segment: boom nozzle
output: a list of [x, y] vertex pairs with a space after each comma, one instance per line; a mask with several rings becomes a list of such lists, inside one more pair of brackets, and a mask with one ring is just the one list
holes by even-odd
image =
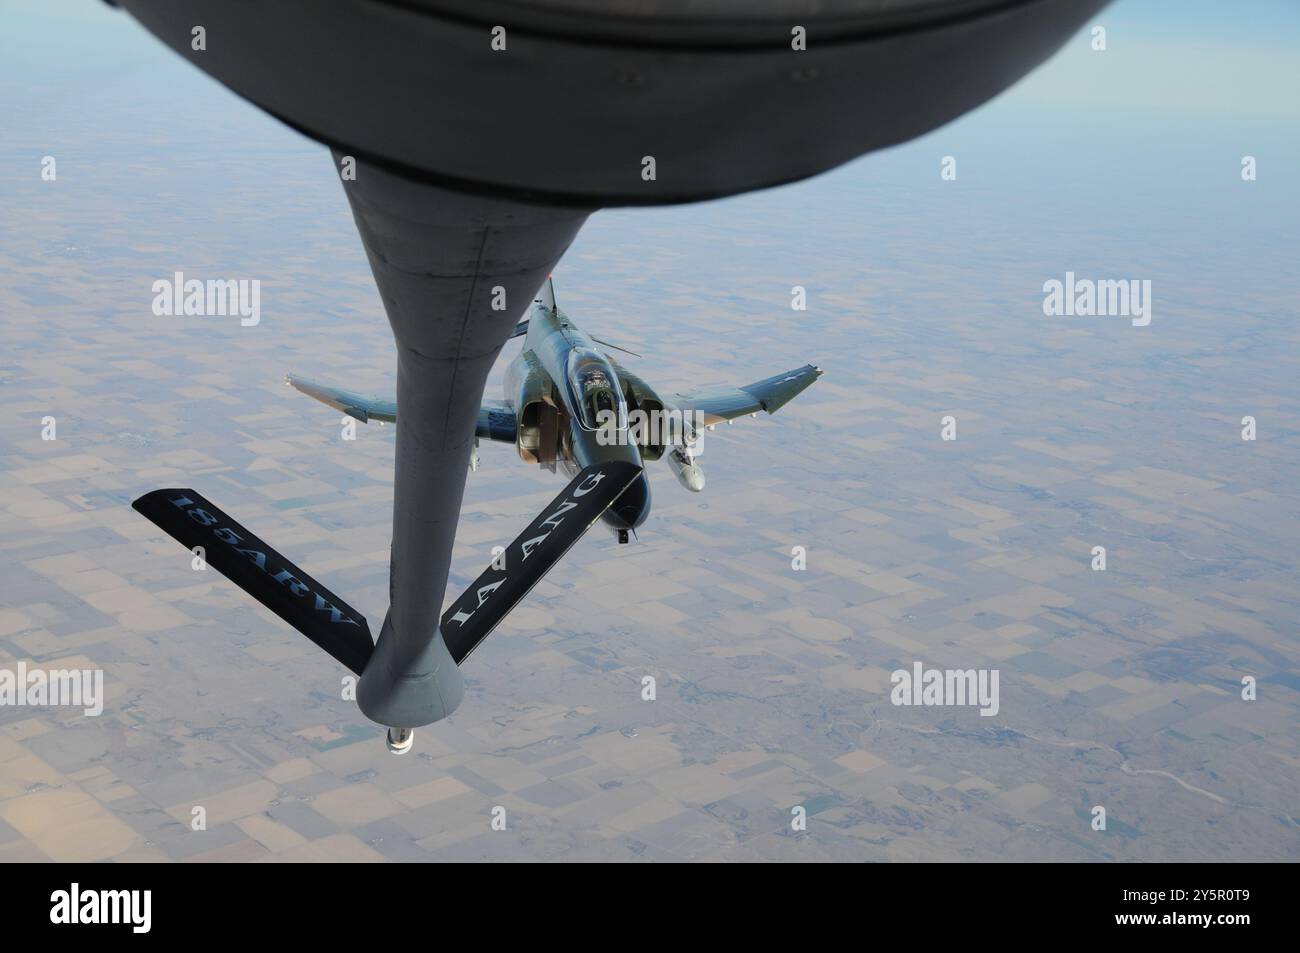
[[389, 751], [396, 755], [405, 754], [413, 747], [413, 729], [407, 728], [397, 728], [391, 727], [387, 729], [386, 742]]

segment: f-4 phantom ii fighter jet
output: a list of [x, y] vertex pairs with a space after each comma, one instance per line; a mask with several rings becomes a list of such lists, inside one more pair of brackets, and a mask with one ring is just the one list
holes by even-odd
[[[703, 429], [762, 411], [772, 414], [810, 386], [823, 372], [811, 364], [740, 387], [715, 387], [664, 398], [642, 379], [601, 349], [626, 350], [588, 336], [556, 305], [553, 281], [549, 278], [532, 303], [529, 317], [518, 324], [513, 337], [525, 336], [524, 349], [509, 365], [504, 382], [505, 400], [482, 402], [470, 468], [478, 469], [477, 442], [483, 439], [515, 445], [522, 460], [571, 477], [594, 464], [622, 461], [641, 469], [645, 463], [664, 458], [683, 487], [695, 493], [704, 489], [704, 475], [695, 457]], [[350, 392], [289, 374], [286, 383], [359, 421], [396, 422], [396, 402]], [[651, 507], [649, 482], [641, 472], [600, 516], [623, 544], [646, 519]]]

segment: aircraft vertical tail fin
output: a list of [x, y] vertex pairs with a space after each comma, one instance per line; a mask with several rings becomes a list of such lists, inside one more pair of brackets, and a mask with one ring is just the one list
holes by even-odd
[[551, 311], [556, 310], [556, 302], [553, 283], [553, 277], [548, 275], [546, 282], [542, 285], [534, 299], [535, 303], [539, 303]]
[[[533, 300], [533, 305], [540, 305], [553, 312], [556, 310], [556, 305], [552, 278], [548, 276], [547, 280], [538, 290]], [[511, 339], [523, 336], [527, 334], [530, 323], [529, 319], [525, 318], [517, 324], [510, 337]]]

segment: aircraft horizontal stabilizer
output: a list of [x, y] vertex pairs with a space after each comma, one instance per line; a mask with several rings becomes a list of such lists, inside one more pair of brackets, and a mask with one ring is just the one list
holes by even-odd
[[583, 469], [562, 492], [475, 581], [446, 611], [441, 618], [441, 630], [448, 649], [457, 664], [461, 664], [601, 515], [641, 473], [641, 467], [627, 461], [612, 461], [590, 465]]
[[185, 487], [154, 490], [135, 500], [132, 507], [191, 551], [202, 546], [205, 563], [211, 566], [359, 676], [373, 651], [373, 639], [364, 617], [194, 490]]

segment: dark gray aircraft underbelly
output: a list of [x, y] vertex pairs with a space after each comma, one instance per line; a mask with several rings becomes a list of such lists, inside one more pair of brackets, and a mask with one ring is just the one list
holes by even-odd
[[[659, 204], [715, 197], [800, 179], [937, 127], [997, 94], [1043, 60], [1100, 7], [1100, 0], [681, 0], [620, 4], [591, 0], [275, 0], [121, 0], [121, 5], [182, 55], [246, 98], [322, 142], [462, 189], [583, 205]], [[191, 29], [197, 24], [207, 28], [207, 51], [191, 49]], [[792, 29], [806, 28], [806, 51], [792, 50]], [[656, 179], [642, 178], [642, 159], [656, 157]], [[493, 49], [491, 30], [504, 27], [505, 50]]]
[[[120, 0], [124, 8], [181, 55], [263, 109], [358, 162], [356, 179], [343, 183], [398, 345], [397, 442], [390, 609], [358, 688], [360, 709], [377, 723], [406, 728], [439, 720], [460, 704], [463, 681], [438, 629], [449, 563], [485, 377], [512, 328], [591, 212], [608, 205], [662, 204], [716, 197], [797, 180], [935, 128], [991, 98], [1047, 57], [1103, 4], [1102, 0], [752, 0], [742, 6], [721, 0], [661, 0], [611, 8], [597, 0], [276, 0]], [[192, 28], [206, 29], [206, 51], [191, 49]], [[491, 308], [497, 286], [507, 291], [506, 311]], [[795, 28], [806, 30], [806, 51], [792, 49]], [[493, 47], [493, 27], [504, 27], [504, 51]]]

